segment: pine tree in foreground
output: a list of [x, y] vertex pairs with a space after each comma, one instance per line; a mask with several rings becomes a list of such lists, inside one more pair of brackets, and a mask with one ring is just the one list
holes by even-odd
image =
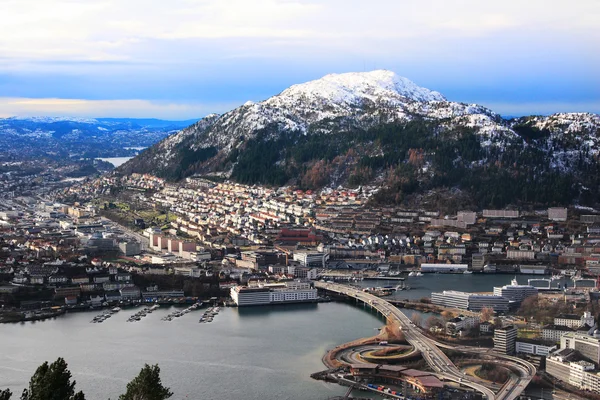
[[[71, 381], [72, 374], [68, 369], [67, 364], [63, 358], [59, 358], [51, 364], [45, 362], [39, 367], [31, 378], [28, 389], [24, 389], [20, 400], [86, 400], [82, 391], [75, 393], [75, 380]], [[10, 396], [5, 399], [10, 399]]]
[[120, 396], [118, 400], [164, 400], [170, 398], [173, 394], [170, 389], [162, 385], [160, 377], [160, 369], [158, 364], [151, 366], [146, 364], [142, 369], [137, 377], [135, 378], [128, 384], [126, 393]]

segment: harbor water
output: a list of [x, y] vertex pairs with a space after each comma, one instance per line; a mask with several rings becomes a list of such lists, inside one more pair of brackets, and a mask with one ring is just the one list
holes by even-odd
[[[173, 399], [250, 400], [291, 400], [324, 399], [345, 394], [345, 388], [311, 379], [310, 374], [324, 369], [321, 359], [328, 349], [355, 339], [374, 335], [384, 322], [367, 310], [345, 303], [327, 303], [241, 308], [222, 308], [211, 323], [199, 323], [204, 309], [193, 311], [171, 321], [162, 321], [176, 308], [162, 307], [138, 321], [126, 322], [138, 309], [124, 309], [101, 323], [89, 323], [99, 312], [70, 313], [52, 320], [0, 325], [0, 389], [8, 387], [18, 395], [26, 386], [31, 375], [41, 363], [63, 357], [68, 363], [79, 390], [83, 390], [88, 399], [115, 399], [125, 391], [126, 384], [137, 374], [144, 364], [160, 364], [163, 382], [174, 391]], [[408, 277], [405, 282], [412, 289], [395, 292], [393, 297], [400, 299], [429, 297], [432, 291], [455, 290], [489, 292], [496, 286], [508, 285], [513, 275], [462, 275], [426, 274], [420, 277]], [[378, 286], [397, 285], [399, 281], [358, 281], [361, 286]], [[518, 275], [518, 282], [526, 284], [528, 279], [540, 276]]]
[[[512, 279], [516, 278], [519, 284], [528, 284], [528, 279], [551, 279], [550, 275], [531, 275], [521, 274], [517, 275], [503, 274], [423, 274], [422, 276], [416, 277], [409, 277], [402, 275], [405, 279], [404, 283], [411, 290], [403, 290], [394, 292], [389, 298], [392, 299], [403, 299], [416, 300], [426, 297], [430, 297], [432, 292], [437, 292], [445, 290], [453, 290], [469, 292], [492, 292], [494, 287], [508, 285], [510, 285]], [[353, 282], [363, 287], [383, 287], [390, 286], [394, 287], [402, 283], [396, 280], [364, 280], [366, 281]], [[574, 283], [570, 280], [564, 278], [551, 281], [552, 288], [556, 288], [560, 284], [563, 288], [565, 283], [571, 288]]]
[[126, 385], [137, 374], [144, 364], [159, 364], [163, 383], [174, 391], [173, 399], [249, 400], [322, 399], [345, 394], [344, 387], [311, 379], [310, 374], [324, 369], [321, 359], [327, 350], [350, 340], [374, 335], [383, 322], [373, 314], [348, 304], [328, 303], [245, 308], [222, 308], [212, 323], [198, 323], [204, 311], [200, 309], [170, 321], [160, 320], [176, 308], [162, 307], [138, 321], [126, 322], [138, 309], [124, 309], [101, 323], [89, 323], [99, 312], [83, 312], [67, 314], [52, 320], [0, 325], [0, 390], [7, 387], [19, 396], [37, 367], [46, 360], [53, 361], [58, 357], [64, 357], [77, 383], [76, 389], [84, 391], [87, 399], [115, 399], [125, 391]]

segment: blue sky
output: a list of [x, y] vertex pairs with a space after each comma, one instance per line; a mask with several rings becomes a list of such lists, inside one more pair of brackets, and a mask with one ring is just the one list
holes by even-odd
[[225, 112], [248, 100], [259, 101], [277, 93], [291, 85], [334, 73], [386, 68], [445, 95], [450, 100], [483, 104], [504, 115], [545, 114], [562, 111], [582, 111], [600, 113], [600, 29], [600, 3], [596, 0], [506, 0], [498, 3], [475, 0], [320, 0], [44, 0], [3, 0], [0, 16], [0, 116], [49, 115], [147, 117], [182, 119], [201, 117], [212, 112]]

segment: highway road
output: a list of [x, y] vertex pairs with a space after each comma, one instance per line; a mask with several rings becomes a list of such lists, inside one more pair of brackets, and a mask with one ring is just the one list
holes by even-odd
[[[392, 304], [380, 298], [352, 287], [335, 283], [315, 282], [315, 287], [354, 298], [376, 309], [389, 320], [398, 322], [407, 341], [416, 349], [420, 351], [423, 357], [440, 378], [456, 382], [476, 390], [483, 394], [489, 400], [514, 400], [521, 394], [535, 374], [535, 367], [531, 364], [516, 357], [494, 354], [497, 357], [510, 364], [514, 371], [519, 371], [520, 376], [513, 381], [509, 380], [498, 393], [479, 383], [471, 380], [469, 376], [455, 366], [441, 349], [445, 347], [460, 351], [481, 353], [484, 348], [468, 348], [468, 346], [448, 346], [427, 337], [412, 323], [408, 317]], [[491, 349], [485, 348], [486, 353]]]

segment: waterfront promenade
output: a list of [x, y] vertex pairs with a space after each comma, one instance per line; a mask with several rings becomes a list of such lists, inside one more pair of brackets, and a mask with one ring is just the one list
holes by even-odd
[[390, 324], [399, 326], [405, 338], [415, 349], [420, 351], [424, 358], [440, 379], [452, 381], [471, 388], [480, 392], [489, 400], [513, 400], [519, 397], [534, 376], [536, 371], [533, 365], [518, 358], [494, 353], [495, 357], [500, 359], [514, 370], [519, 372], [519, 376], [510, 379], [497, 393], [480, 383], [475, 381], [455, 366], [441, 349], [446, 348], [467, 353], [476, 353], [480, 354], [490, 352], [490, 348], [479, 348], [464, 346], [449, 346], [438, 342], [426, 336], [412, 323], [408, 317], [392, 304], [380, 298], [350, 286], [332, 283], [316, 282], [314, 287], [355, 299], [376, 310], [384, 316]]

